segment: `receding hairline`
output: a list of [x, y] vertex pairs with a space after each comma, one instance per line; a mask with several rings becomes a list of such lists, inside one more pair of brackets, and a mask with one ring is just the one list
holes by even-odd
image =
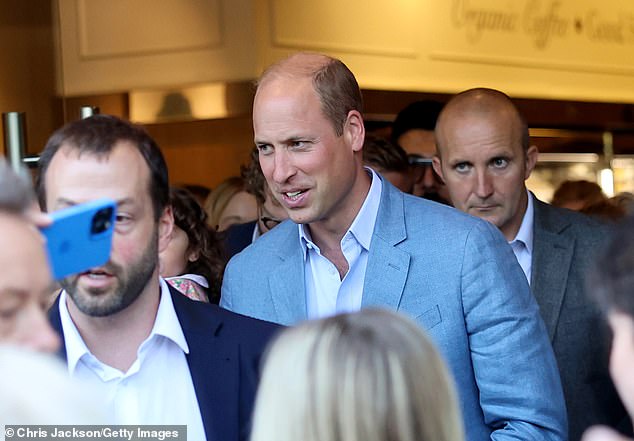
[[256, 83], [258, 89], [264, 84], [279, 78], [306, 79], [312, 79], [318, 71], [322, 69], [326, 66], [335, 62], [335, 59], [324, 54], [300, 52], [279, 61], [266, 68]]

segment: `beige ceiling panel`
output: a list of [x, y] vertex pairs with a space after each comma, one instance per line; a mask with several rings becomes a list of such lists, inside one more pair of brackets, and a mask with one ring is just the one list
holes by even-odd
[[306, 49], [411, 58], [417, 57], [416, 35], [417, 17], [420, 13], [420, 2], [409, 0], [371, 0], [362, 2], [356, 1], [326, 0], [314, 1], [274, 0], [270, 3], [272, 22], [272, 38], [274, 46], [298, 49]]
[[429, 3], [433, 16], [445, 18], [434, 23], [433, 34], [436, 40], [430, 55], [433, 60], [543, 69], [561, 71], [634, 75], [634, 59], [631, 55], [634, 48], [634, 3], [608, 0], [599, 3], [595, 0], [519, 0], [510, 1], [488, 0], [451, 0], [453, 1]]
[[78, 24], [81, 56], [86, 59], [100, 57], [109, 57], [173, 51], [211, 48], [220, 46], [222, 38], [221, 14], [219, 0], [78, 0]]

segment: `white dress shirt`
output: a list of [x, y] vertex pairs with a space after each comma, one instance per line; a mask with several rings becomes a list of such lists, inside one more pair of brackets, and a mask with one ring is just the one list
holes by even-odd
[[187, 437], [191, 440], [205, 440], [204, 427], [186, 357], [189, 352], [189, 348], [176, 314], [168, 287], [165, 281], [160, 279], [161, 296], [155, 322], [150, 335], [138, 348], [137, 358], [126, 373], [99, 361], [88, 349], [71, 318], [66, 305], [67, 295], [65, 291], [61, 293], [59, 307], [67, 354], [68, 370], [72, 376], [101, 386], [105, 397], [107, 411], [115, 423], [124, 425], [157, 424], [187, 425]]
[[370, 175], [372, 180], [369, 192], [359, 212], [340, 242], [341, 248], [349, 267], [347, 274], [341, 279], [338, 270], [334, 264], [321, 254], [319, 247], [313, 242], [308, 229], [305, 225], [298, 225], [301, 244], [304, 252], [305, 278], [305, 287], [307, 298], [307, 312], [309, 318], [325, 317], [336, 313], [358, 311], [361, 307], [362, 295], [369, 250], [382, 192], [381, 180], [375, 172], [366, 167], [366, 172]]
[[532, 194], [527, 189], [528, 197], [528, 201], [526, 210], [519, 230], [514, 240], [510, 241], [509, 243], [526, 277], [529, 284], [531, 283], [532, 265], [533, 240], [534, 210], [533, 206], [534, 206]]

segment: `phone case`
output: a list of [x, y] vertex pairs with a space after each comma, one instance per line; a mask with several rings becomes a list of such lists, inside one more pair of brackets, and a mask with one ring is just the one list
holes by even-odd
[[108, 260], [110, 255], [116, 210], [116, 203], [109, 199], [99, 199], [50, 213], [53, 223], [47, 227], [42, 228], [42, 232], [46, 238], [46, 244], [50, 266], [55, 280], [62, 279], [70, 275], [82, 272], [94, 267], [104, 265]]

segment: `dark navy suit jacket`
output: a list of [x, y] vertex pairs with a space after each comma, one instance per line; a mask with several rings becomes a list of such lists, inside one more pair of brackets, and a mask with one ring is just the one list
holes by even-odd
[[223, 241], [227, 259], [229, 259], [241, 251], [252, 243], [253, 236], [257, 221], [254, 221], [246, 223], [233, 225], [223, 232]]
[[[192, 301], [170, 287], [174, 307], [184, 334], [190, 349], [187, 359], [206, 435], [208, 441], [235, 441], [248, 439], [254, 400], [259, 376], [260, 358], [268, 342], [279, 327], [271, 323], [243, 316], [206, 303]], [[49, 312], [49, 318], [53, 327], [62, 337], [61, 356], [66, 360], [66, 353], [59, 311], [58, 299]]]

